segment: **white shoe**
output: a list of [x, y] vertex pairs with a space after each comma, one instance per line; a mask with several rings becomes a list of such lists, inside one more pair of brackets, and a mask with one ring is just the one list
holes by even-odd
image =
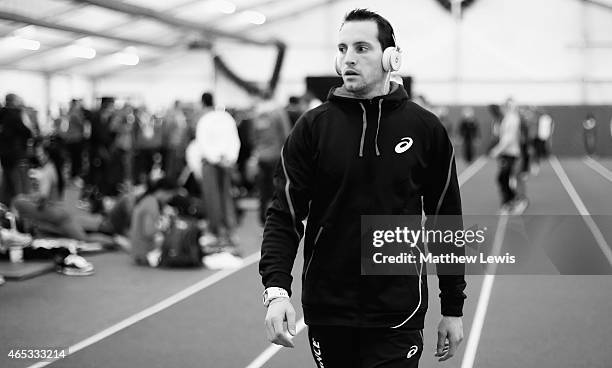
[[93, 265], [82, 257], [75, 254], [71, 254], [64, 258], [61, 264], [59, 265], [57, 270], [58, 272], [68, 276], [88, 276], [94, 274], [94, 269]]
[[513, 215], [522, 215], [528, 206], [528, 200], [525, 198], [519, 200], [515, 202], [512, 208], [511, 213]]
[[205, 256], [202, 258], [202, 262], [205, 267], [212, 270], [227, 269], [238, 268], [243, 264], [243, 260], [239, 257], [233, 255], [227, 252], [221, 252]]
[[498, 212], [498, 215], [508, 215], [511, 213], [512, 207], [510, 204], [503, 204]]
[[157, 249], [156, 249], [149, 252], [148, 252], [146, 257], [150, 267], [157, 267], [159, 264], [161, 260], [161, 250]]

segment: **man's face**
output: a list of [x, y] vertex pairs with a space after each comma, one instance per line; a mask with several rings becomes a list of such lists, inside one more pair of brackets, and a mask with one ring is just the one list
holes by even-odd
[[383, 89], [385, 80], [385, 72], [383, 71], [381, 62], [382, 56], [382, 49], [377, 37], [378, 31], [376, 22], [372, 21], [349, 21], [344, 24], [339, 32], [338, 53], [337, 60], [341, 70], [345, 88], [350, 92], [359, 96], [370, 97], [376, 96]]

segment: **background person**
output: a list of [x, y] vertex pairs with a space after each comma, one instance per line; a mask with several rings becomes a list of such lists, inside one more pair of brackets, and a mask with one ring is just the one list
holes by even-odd
[[479, 132], [478, 123], [474, 116], [474, 110], [469, 107], [465, 107], [462, 112], [462, 118], [459, 124], [459, 134], [463, 141], [463, 151], [464, 159], [469, 163], [473, 162], [474, 156], [474, 142], [479, 136]]
[[147, 190], [136, 199], [132, 213], [131, 222], [129, 233], [129, 239], [131, 248], [130, 252], [134, 261], [138, 265], [146, 265], [154, 267], [159, 264], [161, 253], [160, 249], [162, 239], [160, 222], [162, 218], [162, 210], [164, 205], [176, 194], [177, 186], [175, 182], [168, 178], [162, 178], [155, 181], [148, 183]]
[[544, 109], [538, 119], [536, 135], [534, 139], [534, 164], [532, 167], [532, 172], [536, 175], [539, 171], [540, 165], [540, 161], [548, 157], [550, 148], [550, 139], [554, 130], [554, 123], [552, 117]]
[[23, 103], [20, 97], [15, 94], [7, 94], [5, 100], [5, 106], [0, 109], [0, 163], [2, 167], [2, 178], [0, 196], [0, 202], [9, 205], [15, 196], [19, 194], [30, 192], [30, 181], [27, 174], [29, 168], [28, 157], [28, 144], [33, 135], [33, 131], [29, 128], [24, 120]]
[[511, 184], [511, 180], [514, 174], [515, 166], [521, 154], [520, 142], [521, 140], [521, 120], [518, 108], [513, 99], [508, 98], [505, 105], [504, 116], [499, 126], [499, 141], [491, 150], [490, 155], [498, 160], [498, 169], [497, 182], [500, 188], [501, 198], [501, 206], [500, 213], [505, 214], [511, 213], [514, 208], [515, 200], [517, 195], [515, 190]]
[[255, 150], [254, 154], [258, 163], [258, 169], [257, 180], [260, 198], [259, 217], [262, 226], [265, 222], [265, 214], [274, 193], [274, 187], [273, 183], [274, 171], [280, 157], [282, 146], [290, 131], [291, 127], [286, 111], [275, 105], [273, 101], [269, 100], [261, 103], [258, 107], [256, 116], [254, 120]]
[[237, 160], [240, 148], [240, 141], [236, 123], [230, 114], [224, 111], [214, 110], [214, 99], [212, 93], [203, 93], [202, 98], [204, 112], [197, 125], [195, 138], [188, 153], [190, 161], [200, 165], [201, 173], [195, 176], [200, 178], [203, 198], [209, 222], [209, 230], [220, 239], [221, 243], [231, 246], [235, 246], [234, 231], [237, 225], [236, 215], [232, 195], [230, 191], [231, 185], [231, 172]]
[[587, 155], [591, 156], [596, 153], [597, 137], [597, 122], [593, 114], [589, 113], [586, 118], [583, 122], [582, 127], [583, 125], [583, 140], [585, 148]]

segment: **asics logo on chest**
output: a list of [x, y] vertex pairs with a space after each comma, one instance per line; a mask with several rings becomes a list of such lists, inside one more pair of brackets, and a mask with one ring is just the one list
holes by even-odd
[[413, 139], [409, 137], [405, 137], [400, 140], [400, 141], [395, 147], [395, 152], [399, 154], [406, 152], [412, 145], [413, 143]]

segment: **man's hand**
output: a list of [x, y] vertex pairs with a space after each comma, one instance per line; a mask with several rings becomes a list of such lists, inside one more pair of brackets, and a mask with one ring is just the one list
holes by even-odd
[[439, 361], [445, 361], [453, 357], [459, 345], [463, 339], [463, 334], [462, 317], [443, 316], [438, 326], [438, 332], [437, 347], [435, 356], [440, 357]]
[[267, 337], [269, 341], [275, 344], [293, 348], [294, 345], [291, 339], [287, 334], [287, 329], [292, 336], [295, 336], [296, 332], [296, 313], [289, 299], [290, 298], [281, 298], [273, 299], [269, 304], [265, 320]]

